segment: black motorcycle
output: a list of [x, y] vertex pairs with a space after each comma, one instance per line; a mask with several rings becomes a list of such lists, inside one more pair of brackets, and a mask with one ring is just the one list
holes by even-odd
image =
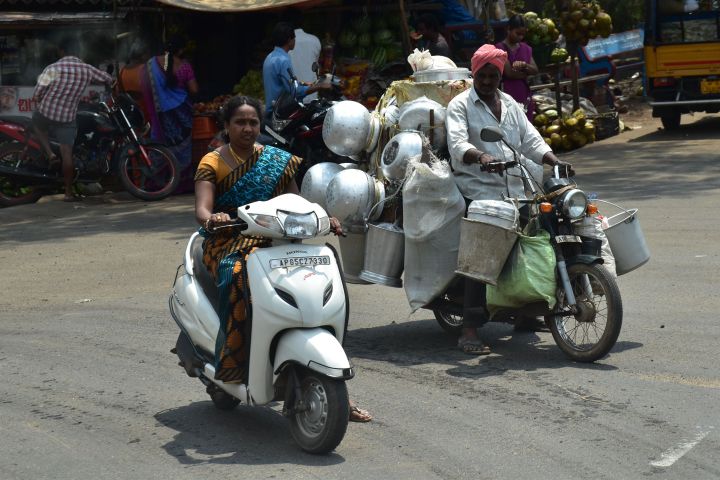
[[[147, 131], [147, 125], [139, 107], [131, 97], [125, 94], [121, 94], [116, 97], [111, 96], [105, 101], [81, 105], [77, 113], [77, 134], [73, 150], [73, 158], [76, 175], [75, 181], [79, 183], [105, 183], [118, 177], [124, 189], [137, 198], [149, 201], [164, 199], [174, 192], [180, 180], [180, 171], [178, 163], [171, 151], [161, 144], [150, 142], [142, 137]], [[61, 171], [52, 169], [34, 134], [33, 119], [17, 116], [0, 116], [0, 206], [10, 206], [35, 202], [45, 193], [55, 191], [64, 183]], [[59, 144], [51, 138], [51, 149], [59, 156]]]
[[[546, 303], [534, 303], [515, 309], [506, 310], [496, 316], [500, 322], [512, 322], [521, 317], [543, 316], [559, 348], [572, 360], [580, 362], [592, 362], [605, 356], [615, 344], [621, 330], [623, 314], [621, 295], [615, 280], [604, 267], [600, 252], [601, 241], [576, 235], [572, 224], [588, 215], [588, 201], [584, 192], [580, 190], [567, 178], [562, 178], [558, 171], [555, 176], [546, 180], [540, 192], [536, 192], [534, 187], [530, 186], [534, 193], [533, 198], [517, 201], [521, 205], [529, 205], [531, 216], [537, 218], [540, 228], [549, 233], [556, 260], [557, 305], [549, 311]], [[462, 282], [458, 279], [448, 289], [446, 293], [425, 307], [433, 310], [438, 323], [448, 332], [459, 335], [462, 327]], [[502, 132], [497, 127], [485, 127], [481, 132], [481, 138], [487, 142], [504, 142], [515, 154], [515, 160], [495, 162], [490, 170], [501, 172], [515, 166], [520, 167], [522, 177], [528, 185], [532, 185], [531, 177], [520, 161], [516, 150], [506, 142]]]

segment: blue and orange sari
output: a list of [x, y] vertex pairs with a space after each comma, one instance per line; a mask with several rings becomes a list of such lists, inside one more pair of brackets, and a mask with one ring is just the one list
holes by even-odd
[[[246, 321], [251, 315], [249, 293], [245, 287], [246, 281], [244, 264], [248, 254], [255, 249], [270, 246], [270, 240], [243, 236], [237, 229], [223, 229], [211, 234], [200, 229], [205, 238], [203, 245], [203, 262], [215, 279], [220, 291], [220, 325], [215, 348], [215, 378], [227, 382], [243, 382], [247, 380], [247, 361], [249, 354], [250, 322]], [[268, 200], [284, 192], [296, 174], [302, 160], [282, 150], [273, 147], [256, 145], [254, 154], [234, 170], [230, 170], [219, 151], [209, 153], [201, 161], [195, 175], [195, 181], [209, 181], [215, 184], [214, 212], [225, 212], [235, 218], [238, 207], [251, 202]]]

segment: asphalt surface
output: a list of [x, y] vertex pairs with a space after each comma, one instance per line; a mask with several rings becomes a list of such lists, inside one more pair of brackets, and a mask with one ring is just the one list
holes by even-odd
[[480, 358], [462, 355], [427, 310], [411, 314], [401, 288], [351, 285], [352, 310], [347, 348], [358, 374], [348, 385], [352, 398], [376, 416], [370, 424], [351, 424], [341, 446], [328, 456], [311, 456], [297, 449], [277, 405], [264, 408], [239, 407], [231, 412], [216, 411], [198, 380], [187, 378], [171, 352], [178, 331], [167, 310], [168, 293], [186, 241], [194, 229], [191, 196], [178, 196], [156, 204], [139, 202], [123, 194], [95, 196], [79, 204], [65, 204], [57, 196], [44, 198], [37, 204], [0, 210], [0, 479], [237, 478], [550, 479], [720, 478], [720, 386], [717, 278], [719, 223], [713, 211], [720, 200], [720, 116], [685, 117], [680, 132], [670, 135], [658, 130], [659, 122], [647, 118], [627, 124], [638, 128], [564, 156], [576, 166], [579, 185], [602, 198], [638, 211], [652, 257], [646, 266], [619, 278], [625, 315], [619, 340], [609, 356], [591, 365], [571, 363], [556, 347], [549, 333], [517, 333], [507, 324], [489, 324], [481, 330], [494, 354]]

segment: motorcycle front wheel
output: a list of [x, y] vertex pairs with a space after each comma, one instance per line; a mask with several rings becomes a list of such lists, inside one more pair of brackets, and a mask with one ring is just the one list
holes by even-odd
[[583, 362], [592, 362], [605, 356], [615, 344], [621, 330], [623, 313], [620, 292], [614, 279], [602, 265], [575, 264], [568, 268], [569, 280], [576, 299], [577, 311], [574, 315], [569, 311], [564, 290], [560, 287], [558, 291], [558, 301], [553, 314], [546, 316], [545, 319], [559, 348], [574, 361]]
[[126, 147], [121, 156], [118, 165], [118, 171], [122, 185], [130, 194], [142, 200], [153, 201], [164, 199], [175, 191], [180, 181], [180, 169], [177, 161], [173, 154], [167, 147], [157, 144], [142, 145], [147, 154], [149, 165], [144, 159], [139, 149], [132, 147]]
[[[37, 186], [27, 184], [11, 176], [7, 176], [0, 173], [0, 206], [7, 207], [37, 202], [42, 195], [41, 189]], [[33, 150], [27, 150], [22, 144], [16, 143], [5, 143], [0, 146], [0, 166], [13, 168], [20, 163], [27, 163], [26, 160], [37, 160], [39, 153]], [[34, 158], [23, 158], [26, 156]]]
[[296, 411], [290, 417], [290, 428], [293, 438], [304, 451], [315, 454], [322, 454], [330, 452], [339, 445], [345, 434], [349, 420], [349, 399], [346, 385], [344, 381], [331, 379], [310, 371], [297, 371], [300, 383], [301, 398], [294, 398]]

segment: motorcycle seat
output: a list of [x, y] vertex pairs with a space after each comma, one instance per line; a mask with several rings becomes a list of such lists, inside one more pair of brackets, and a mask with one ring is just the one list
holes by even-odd
[[219, 291], [211, 274], [207, 269], [202, 261], [203, 255], [203, 250], [202, 245], [204, 238], [199, 235], [195, 237], [191, 246], [191, 251], [193, 267], [193, 275], [208, 299], [215, 310], [219, 315]]

